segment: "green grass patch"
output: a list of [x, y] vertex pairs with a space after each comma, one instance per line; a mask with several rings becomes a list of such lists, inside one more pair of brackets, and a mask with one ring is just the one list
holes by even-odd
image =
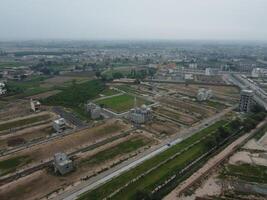
[[18, 168], [23, 166], [31, 162], [31, 160], [29, 156], [20, 156], [12, 158], [6, 160], [0, 161], [0, 176], [2, 176], [6, 174], [11, 173], [17, 170]]
[[[113, 110], [115, 112], [120, 113], [125, 112], [129, 110], [134, 107], [134, 99], [135, 97], [130, 95], [124, 94], [117, 96], [101, 100], [96, 101], [96, 103], [103, 107]], [[140, 98], [137, 98], [137, 105], [140, 106], [144, 104], [149, 105], [151, 102], [144, 100]]]
[[0, 131], [2, 131], [7, 130], [12, 128], [16, 128], [30, 124], [38, 122], [45, 120], [48, 120], [51, 116], [48, 114], [44, 115], [36, 116], [32, 117], [23, 119], [12, 121], [6, 123], [0, 124]]
[[41, 93], [46, 92], [51, 90], [51, 88], [43, 88], [40, 86], [43, 81], [50, 77], [44, 76], [37, 76], [30, 79], [25, 80], [21, 81], [8, 81], [7, 85], [8, 93], [9, 97], [11, 95], [15, 95], [16, 98], [21, 98], [34, 95]]
[[137, 137], [121, 143], [115, 146], [108, 149], [102, 151], [96, 154], [88, 159], [83, 159], [81, 162], [81, 164], [92, 165], [100, 164], [101, 163], [112, 159], [119, 155], [129, 153], [134, 151], [144, 146], [149, 144], [149, 142], [147, 139], [139, 137]]
[[15, 68], [20, 67], [26, 65], [24, 63], [18, 62], [1, 62], [0, 64], [0, 68]]
[[266, 184], [267, 182], [267, 168], [266, 166], [254, 165], [246, 164], [242, 164], [240, 165], [227, 165], [224, 169], [221, 174], [222, 177], [228, 176], [232, 177], [236, 177], [242, 180], [251, 182], [264, 183]]
[[[146, 161], [140, 165], [116, 178], [107, 183], [100, 187], [81, 196], [79, 200], [92, 199], [102, 199], [104, 198], [119, 188], [124, 185], [130, 180], [138, 176], [144, 172], [147, 171], [156, 165], [167, 159], [176, 153], [182, 150], [191, 144], [197, 141], [203, 137], [213, 132], [218, 129], [218, 127], [225, 125], [228, 121], [221, 120], [190, 137], [177, 144], [160, 154]], [[157, 173], [153, 173], [149, 174], [151, 181], [145, 177], [146, 178], [139, 179], [144, 181], [137, 181], [140, 186], [140, 188], [137, 184], [138, 189], [142, 189], [149, 188], [153, 187], [157, 182], [165, 179], [174, 169], [177, 170], [184, 166], [190, 161], [195, 158], [199, 157], [206, 147], [205, 142], [195, 146], [181, 155], [177, 157], [173, 160], [165, 164], [160, 170], [156, 170]], [[126, 189], [127, 192], [122, 192], [127, 196], [121, 196], [121, 198], [127, 199], [132, 197], [137, 190], [130, 185], [131, 189]], [[129, 197], [127, 194], [129, 191]]]
[[219, 102], [211, 101], [207, 101], [207, 105], [214, 108], [219, 109], [223, 109], [227, 107], [226, 105]]
[[119, 92], [116, 90], [108, 88], [107, 88], [102, 92], [100, 93], [105, 96], [110, 96], [118, 94]]

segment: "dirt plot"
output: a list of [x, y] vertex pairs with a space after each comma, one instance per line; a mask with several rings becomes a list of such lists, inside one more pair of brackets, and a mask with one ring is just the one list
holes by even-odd
[[[5, 196], [5, 200], [15, 200], [19, 195], [21, 199], [35, 199], [50, 195], [55, 192], [71, 187], [71, 185], [76, 185], [80, 183], [82, 178], [88, 177], [92, 175], [96, 172], [106, 168], [120, 162], [131, 157], [144, 150], [147, 145], [151, 145], [154, 141], [150, 139], [140, 135], [131, 135], [113, 142], [98, 148], [92, 151], [83, 153], [77, 157], [74, 161], [76, 167], [75, 171], [65, 176], [57, 176], [52, 173], [52, 170], [42, 170], [35, 173], [31, 175], [5, 185], [0, 188], [0, 196]], [[117, 147], [117, 153], [115, 156], [101, 160], [100, 158], [100, 162], [93, 164], [82, 162], [85, 160], [89, 159], [89, 161], [99, 159], [103, 152], [107, 152], [111, 151]], [[132, 144], [137, 140], [142, 141], [141, 145], [137, 146], [131, 146], [133, 147], [130, 151], [125, 149], [129, 142]], [[119, 146], [123, 148], [118, 149]], [[125, 146], [123, 147], [123, 143]]]
[[70, 153], [78, 149], [92, 144], [96, 142], [120, 133], [130, 128], [130, 125], [126, 125], [126, 124], [119, 120], [111, 120], [106, 123], [95, 127], [86, 129], [72, 134], [55, 140], [50, 141], [46, 143], [34, 146], [26, 149], [19, 152], [14, 155], [5, 156], [0, 158], [0, 161], [15, 157], [22, 156], [26, 156], [31, 158], [31, 163], [23, 168], [27, 168], [35, 164], [41, 163], [43, 161], [51, 159], [55, 153], [60, 152]]
[[54, 95], [60, 92], [60, 90], [54, 90], [46, 92], [31, 96], [27, 97], [29, 99], [44, 99]]
[[204, 88], [211, 89], [213, 92], [214, 98], [220, 100], [225, 101], [231, 103], [238, 102], [239, 100], [239, 96], [240, 92], [238, 88], [233, 86], [218, 86], [208, 85], [210, 86], [204, 85], [206, 86], [200, 85], [193, 85], [175, 84], [166, 84], [160, 86], [166, 87], [170, 89], [175, 90], [179, 93], [185, 95], [195, 97], [199, 88]]
[[[47, 123], [49, 124], [40, 125], [24, 129], [13, 134], [9, 135], [5, 137], [0, 137], [0, 150], [2, 149], [6, 149], [6, 148], [15, 146], [32, 141], [36, 139], [43, 138], [52, 134], [54, 131], [51, 123]], [[14, 143], [11, 141], [22, 141], [20, 142]]]
[[30, 126], [39, 124], [44, 122], [51, 121], [55, 116], [55, 115], [49, 112], [41, 112], [37, 114], [33, 114], [25, 117], [21, 117], [5, 121], [0, 122], [0, 135], [6, 135], [15, 134], [15, 130], [16, 131], [26, 128]]
[[185, 113], [190, 114], [199, 119], [211, 116], [215, 114], [216, 113], [216, 109], [203, 106], [203, 105], [201, 106], [194, 102], [190, 102], [177, 99], [178, 98], [164, 97], [160, 97], [156, 99], [165, 105], [169, 105], [168, 106], [173, 108], [174, 109]]
[[145, 125], [145, 129], [152, 133], [153, 133], [159, 136], [159, 135], [162, 136], [171, 135], [176, 133], [180, 130], [180, 126], [169, 121], [156, 119], [152, 122], [150, 123]]
[[165, 116], [185, 125], [191, 125], [199, 120], [191, 115], [190, 115], [177, 111], [176, 110], [161, 106], [162, 107], [157, 107], [153, 108], [154, 111], [159, 114], [163, 116]]
[[44, 81], [41, 85], [41, 87], [50, 88], [56, 86], [61, 86], [69, 83], [71, 84], [74, 79], [77, 83], [79, 83], [90, 79], [88, 77], [84, 77], [74, 76], [76, 77], [70, 76], [54, 76], [56, 77], [50, 78]]
[[0, 121], [2, 121], [16, 118], [17, 117], [21, 117], [26, 116], [30, 114], [31, 114], [30, 107], [30, 103], [29, 101], [21, 100], [17, 100], [19, 101], [10, 102], [1, 109], [0, 110]]

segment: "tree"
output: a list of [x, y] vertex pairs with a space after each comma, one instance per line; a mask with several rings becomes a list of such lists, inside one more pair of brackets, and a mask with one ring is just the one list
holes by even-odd
[[223, 139], [227, 138], [229, 136], [229, 132], [226, 130], [227, 129], [222, 126], [221, 125], [218, 129], [219, 136]]
[[95, 74], [96, 77], [99, 78], [101, 77], [101, 72], [100, 71], [96, 71]]
[[139, 200], [151, 200], [152, 198], [149, 191], [139, 190], [138, 190], [135, 195], [134, 199]]
[[112, 72], [112, 77], [115, 79], [119, 79], [124, 77], [122, 73], [120, 72], [114, 72], [113, 74]]

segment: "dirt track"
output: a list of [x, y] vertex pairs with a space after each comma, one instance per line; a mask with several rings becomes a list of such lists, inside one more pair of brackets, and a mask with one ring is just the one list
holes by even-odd
[[196, 172], [183, 182], [175, 189], [168, 195], [163, 199], [165, 200], [170, 200], [179, 199], [179, 195], [185, 191], [185, 190], [191, 186], [202, 177], [206, 174], [212, 169], [223, 161], [236, 150], [237, 147], [244, 142], [252, 135], [261, 127], [266, 123], [267, 123], [267, 119], [264, 120], [266, 121], [264, 121], [258, 125], [256, 129], [252, 130], [251, 132], [244, 135], [239, 138], [232, 143], [221, 152], [217, 155], [209, 160], [205, 165]]

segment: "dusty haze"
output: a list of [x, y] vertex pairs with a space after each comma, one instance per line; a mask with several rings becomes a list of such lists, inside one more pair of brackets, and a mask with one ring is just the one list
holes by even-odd
[[254, 40], [267, 40], [267, 0], [0, 0], [0, 40], [9, 39], [209, 39]]

